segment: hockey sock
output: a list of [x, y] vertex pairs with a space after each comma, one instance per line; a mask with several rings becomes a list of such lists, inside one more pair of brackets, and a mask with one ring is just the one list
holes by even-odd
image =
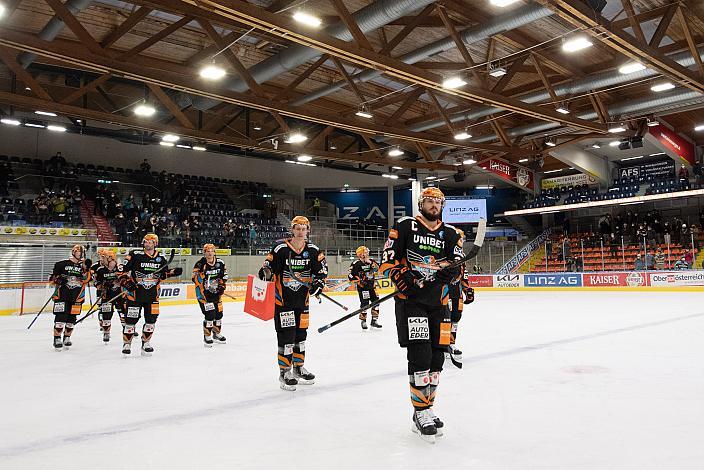
[[144, 343], [149, 342], [153, 334], [155, 328], [155, 324], [151, 323], [145, 323], [143, 327], [142, 340]]
[[203, 332], [204, 336], [209, 338], [211, 335], [213, 331], [213, 322], [211, 321], [203, 321]]
[[429, 399], [430, 385], [429, 370], [416, 372], [412, 375], [409, 375], [410, 393], [412, 404], [415, 410], [423, 410], [429, 408], [431, 405]]
[[101, 320], [101, 330], [105, 333], [109, 333], [111, 328], [111, 320]]
[[429, 406], [433, 406], [436, 395], [436, 391], [439, 384], [440, 371], [434, 371], [429, 374], [430, 383], [428, 387], [428, 397]]
[[125, 324], [123, 327], [123, 342], [126, 343], [131, 343], [134, 335], [135, 330], [135, 326], [133, 325]]
[[305, 341], [301, 342], [295, 344], [293, 350], [293, 365], [296, 367], [303, 367], [305, 360]]
[[70, 323], [66, 323], [65, 326], [64, 334], [64, 338], [70, 338], [73, 332], [74, 324]]
[[277, 358], [279, 367], [281, 371], [290, 370], [292, 366], [292, 361], [293, 345], [288, 343], [287, 345], [278, 347], [278, 353]]
[[458, 324], [457, 322], [452, 322], [451, 326], [450, 345], [454, 345], [456, 341], [456, 336], [457, 332]]
[[65, 323], [61, 322], [55, 322], [54, 325], [54, 338], [61, 338], [65, 325]]
[[373, 308], [371, 312], [372, 314], [372, 318], [373, 320], [377, 320], [379, 316], [379, 312], [378, 308]]
[[366, 321], [367, 317], [367, 312], [366, 310], [362, 312], [361, 312], [359, 316], [359, 319], [363, 321]]
[[216, 334], [214, 335], [220, 336], [221, 332], [221, 328], [222, 322], [221, 320], [214, 320], [212, 328], [212, 331]]

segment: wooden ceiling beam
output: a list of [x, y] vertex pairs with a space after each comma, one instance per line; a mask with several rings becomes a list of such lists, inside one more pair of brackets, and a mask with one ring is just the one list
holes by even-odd
[[143, 19], [153, 11], [150, 7], [141, 6], [135, 11], [103, 40], [100, 44], [102, 48], [108, 48], [118, 41], [121, 38], [130, 31]]
[[238, 108], [226, 104], [220, 109], [216, 112], [213, 115], [208, 121], [205, 126], [203, 126], [201, 130], [204, 132], [210, 132], [214, 131], [217, 127], [223, 123], [223, 120], [227, 114], [232, 112], [235, 108], [239, 111], [235, 114], [235, 117], [239, 116], [243, 111], [243, 108]]
[[606, 124], [609, 120], [609, 116], [604, 105], [597, 93], [592, 93], [588, 95], [591, 103], [601, 122]]
[[410, 20], [408, 24], [400, 31], [384, 46], [380, 52], [382, 54], [389, 54], [408, 36], [417, 28], [419, 24], [431, 14], [434, 9], [434, 4], [429, 4], [421, 12]]
[[91, 91], [102, 85], [109, 80], [113, 75], [109, 73], [105, 73], [74, 91], [64, 98], [59, 101], [65, 104], [69, 104], [75, 101]]
[[481, 88], [486, 88], [486, 84], [483, 76], [478, 73], [475, 67], [475, 63], [468, 50], [458, 33], [452, 21], [447, 14], [444, 7], [438, 4], [436, 7], [436, 11], [443, 22], [454, 43], [464, 60], [467, 68], [469, 69], [469, 73], [473, 76]]
[[360, 47], [369, 50], [373, 50], [372, 46], [364, 34], [359, 27], [356, 21], [344, 4], [342, 0], [329, 0], [333, 7], [336, 11], [345, 25], [352, 35], [355, 43]]
[[423, 94], [425, 90], [421, 88], [419, 88], [411, 92], [410, 92], [405, 100], [396, 110], [392, 115], [388, 117], [384, 124], [387, 125], [397, 125], [399, 121], [402, 116], [419, 98]]
[[185, 16], [178, 21], [169, 25], [151, 37], [137, 45], [128, 51], [121, 54], [120, 58], [125, 59], [135, 56], [162, 40], [192, 21], [194, 19], [189, 16]]
[[344, 67], [341, 61], [336, 57], [331, 57], [331, 59], [334, 63], [336, 67], [343, 77], [345, 81], [357, 97], [360, 103], [363, 103], [367, 100], [358, 87]]
[[540, 63], [538, 56], [534, 55], [532, 57], [533, 63], [538, 74], [544, 86], [548, 92], [554, 105], [560, 100], [556, 94], [552, 85], [549, 81], [545, 72]]
[[54, 100], [49, 94], [30, 73], [25, 70], [17, 61], [17, 53], [15, 50], [4, 47], [0, 47], [0, 59], [24, 84], [30, 88], [32, 93], [38, 97], [45, 100]]
[[85, 46], [94, 53], [98, 54], [102, 54], [104, 50], [83, 26], [66, 6], [58, 0], [45, 0], [46, 2]]
[[639, 21], [635, 17], [635, 12], [631, 0], [621, 0], [622, 5], [625, 12], [627, 16], [628, 21], [631, 28], [635, 37], [642, 43], [647, 43], [647, 42], [642, 29]]
[[430, 163], [434, 163], [435, 162], [428, 150], [422, 143], [416, 142], [415, 144], [420, 154], [426, 162]]
[[522, 70], [523, 65], [528, 56], [526, 55], [522, 55], [517, 58], [508, 68], [505, 75], [502, 76], [494, 86], [491, 90], [496, 93], [501, 93], [515, 76], [518, 72]]
[[359, 134], [372, 152], [378, 159], [383, 160], [383, 157], [378, 148], [372, 140], [365, 134]]
[[658, 48], [663, 40], [672, 21], [679, 8], [679, 4], [673, 4], [668, 7], [660, 21], [649, 43], [650, 46], [654, 48]]
[[696, 44], [694, 41], [689, 25], [682, 7], [679, 7], [676, 12], [677, 17], [686, 39], [689, 50], [693, 57], [699, 73], [701, 79], [704, 79], [704, 64], [703, 64]]
[[179, 122], [184, 127], [192, 129], [196, 127], [192, 123], [181, 110], [162, 89], [160, 86], [151, 83], [147, 83], [147, 86], [156, 97], [169, 111]]
[[442, 118], [450, 132], [451, 135], [454, 136], [454, 129], [451, 121], [435, 95], [432, 91], [426, 89], [426, 93], [430, 96], [431, 100], [435, 107], [442, 117]]

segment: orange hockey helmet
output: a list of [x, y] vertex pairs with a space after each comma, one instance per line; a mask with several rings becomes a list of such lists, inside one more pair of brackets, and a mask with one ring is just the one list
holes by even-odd
[[304, 216], [296, 216], [292, 219], [291, 224], [292, 229], [295, 225], [306, 225], [310, 230], [310, 223], [308, 218]]
[[203, 253], [204, 255], [207, 250], [211, 249], [215, 250], [216, 249], [215, 245], [211, 243], [208, 243], [203, 246]]
[[365, 246], [361, 245], [363, 246], [359, 246], [355, 251], [355, 254], [359, 257], [366, 253], [369, 253], [369, 249]]
[[159, 243], [159, 239], [157, 235], [153, 233], [147, 233], [143, 238], [142, 243], [143, 245], [145, 241], [149, 240], [154, 242], [157, 247]]

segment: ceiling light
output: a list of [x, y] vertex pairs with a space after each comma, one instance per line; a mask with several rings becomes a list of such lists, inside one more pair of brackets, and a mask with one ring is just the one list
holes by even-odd
[[475, 189], [494, 189], [494, 186], [492, 185], [479, 185], [475, 186]]
[[646, 125], [649, 127], [654, 127], [659, 125], [659, 122], [655, 119], [653, 119], [647, 118]]
[[454, 163], [453, 162], [453, 166], [462, 166], [462, 162], [458, 161]]
[[330, 143], [329, 148], [329, 150], [336, 150], [337, 148], [337, 147], [334, 143]]
[[307, 136], [299, 132], [292, 132], [285, 140], [285, 142], [288, 143], [294, 144], [303, 142], [307, 140]]
[[344, 188], [348, 188], [351, 186], [347, 183], [346, 183], [344, 184], [343, 185]]
[[190, 145], [178, 144], [175, 146], [178, 148], [188, 149], [192, 149], [192, 147]]
[[619, 141], [611, 141], [609, 144], [610, 147], [617, 147], [619, 146], [621, 142]]
[[466, 140], [472, 137], [472, 136], [465, 128], [465, 130], [458, 132], [454, 134], [454, 139], [457, 140]]
[[593, 45], [590, 39], [585, 36], [576, 36], [564, 42], [562, 46], [563, 51], [571, 53], [587, 48]]
[[467, 158], [469, 159], [465, 159], [462, 163], [465, 165], [469, 165], [477, 163], [475, 162], [477, 161], [471, 158]]
[[293, 15], [293, 19], [298, 22], [307, 26], [319, 28], [322, 23], [322, 20], [316, 16], [315, 16], [304, 11], [298, 10]]
[[625, 161], [639, 159], [643, 158], [645, 156], [636, 156], [634, 157], [630, 157], [621, 159], [620, 161]]
[[447, 78], [443, 80], [442, 86], [447, 89], [455, 89], [463, 86], [468, 83], [459, 76], [453, 76]]
[[150, 105], [146, 104], [147, 103], [142, 103], [134, 108], [134, 114], [141, 117], [150, 117], [154, 115], [156, 111], [156, 109]]
[[704, 131], [704, 124], [700, 124], [700, 125], [695, 126], [694, 131]]
[[312, 160], [313, 158], [312, 156], [306, 155], [301, 155], [297, 157], [297, 160], [300, 162], [308, 162]]
[[521, 159], [520, 158], [519, 163], [525, 163], [529, 161], [529, 159], [527, 158], [523, 158], [525, 159]]
[[562, 169], [555, 169], [557, 170], [553, 170], [545, 171], [544, 174], [554, 173], [562, 171]]
[[253, 126], [253, 130], [260, 131], [262, 130], [262, 126], [260, 124], [256, 123]]
[[355, 114], [356, 116], [368, 119], [370, 119], [374, 116], [364, 107], [361, 107]]
[[651, 157], [656, 156], [663, 155], [667, 154], [664, 152], [657, 152], [659, 153], [655, 153], [648, 155]]
[[4, 119], [0, 119], [0, 122], [7, 125], [18, 126], [22, 123], [18, 120], [10, 118], [2, 118]]
[[430, 175], [431, 176], [428, 176], [424, 179], [427, 180], [433, 180], [437, 178], [438, 177], [434, 176]]
[[215, 64], [210, 64], [200, 69], [200, 76], [205, 79], [210, 80], [219, 80], [223, 78], [226, 74], [226, 70], [219, 66]]
[[57, 114], [52, 112], [39, 111], [35, 111], [35, 114], [40, 115], [55, 117], [57, 116]]
[[626, 64], [625, 64], [618, 69], [619, 73], [624, 74], [629, 74], [644, 70], [646, 69], [646, 67], [640, 63], [636, 62], [630, 62]]
[[519, 0], [490, 0], [490, 3], [495, 6], [500, 7], [505, 7], [510, 5], [518, 1]]
[[180, 140], [180, 137], [176, 135], [171, 134], [167, 134], [163, 136], [162, 137], [162, 141], [167, 142], [176, 142]]
[[675, 88], [674, 84], [670, 82], [661, 82], [651, 86], [651, 91], [656, 92], [660, 92], [670, 90]]
[[24, 124], [26, 127], [39, 128], [46, 128], [46, 126], [44, 124], [32, 122], [27, 122]]
[[397, 147], [390, 150], [389, 149], [388, 156], [393, 157], [397, 157], [403, 155], [404, 155], [404, 151]]
[[490, 68], [489, 73], [490, 76], [497, 78], [501, 77], [507, 74], [507, 72], [506, 68], [502, 67], [497, 67], [493, 68]]
[[557, 112], [563, 114], [570, 114], [570, 112], [566, 105], [561, 105], [556, 108], [556, 110]]
[[410, 177], [407, 179], [410, 181], [417, 181], [416, 178]]
[[390, 174], [382, 174], [381, 176], [385, 178], [393, 179], [397, 179], [399, 178], [398, 175]]
[[174, 143], [165, 141], [161, 141], [160, 144], [160, 145], [170, 147], [174, 147], [175, 145]]
[[5, 12], [5, 7], [4, 5], [0, 3], [0, 18], [4, 16]]
[[199, 151], [205, 151], [207, 150], [206, 147], [202, 146], [194, 146], [193, 145], [192, 150]]
[[591, 145], [591, 148], [598, 149], [602, 148], [600, 147], [602, 146], [598, 143], [595, 143]]
[[609, 127], [608, 132], [611, 133], [620, 133], [626, 131], [626, 129], [622, 124], [618, 124], [611, 127]]
[[395, 170], [402, 170], [403, 168], [404, 167], [396, 166], [392, 166], [391, 168]]
[[58, 132], [66, 132], [66, 127], [57, 125], [48, 125], [47, 128], [49, 131]]
[[556, 146], [556, 142], [554, 140], [550, 139], [546, 139], [545, 144], [545, 145], [550, 147], [554, 147]]

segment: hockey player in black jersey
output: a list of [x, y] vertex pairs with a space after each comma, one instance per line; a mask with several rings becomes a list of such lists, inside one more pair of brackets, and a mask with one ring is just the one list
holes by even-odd
[[144, 236], [142, 243], [144, 249], [138, 250], [131, 250], [119, 268], [120, 273], [119, 278], [126, 298], [125, 307], [125, 325], [123, 329], [123, 354], [131, 354], [131, 344], [136, 325], [143, 310], [145, 322], [142, 333], [142, 355], [150, 356], [154, 350], [150, 342], [159, 313], [159, 298], [161, 281], [167, 278], [182, 275], [182, 268], [178, 267], [166, 270], [167, 260], [156, 248], [159, 244], [157, 235], [150, 233]]
[[77, 316], [80, 314], [85, 297], [86, 288], [91, 278], [90, 273], [91, 261], [85, 258], [85, 248], [81, 245], [76, 245], [72, 247], [70, 258], [55, 263], [50, 279], [56, 288], [52, 297], [54, 302], [53, 309], [55, 315], [53, 337], [55, 351], [60, 351], [72, 346], [71, 337]]
[[225, 291], [228, 278], [227, 268], [222, 260], [216, 257], [214, 245], [209, 243], [204, 245], [203, 250], [204, 257], [197, 261], [194, 266], [192, 279], [195, 285], [195, 293], [200, 309], [204, 316], [203, 325], [204, 343], [205, 347], [212, 347], [213, 343], [225, 344], [226, 339], [221, 333], [223, 313], [223, 306], [221, 298]]
[[448, 284], [460, 278], [460, 268], [447, 266], [463, 256], [460, 232], [450, 225], [445, 224], [440, 220], [444, 199], [443, 193], [437, 188], [431, 187], [423, 190], [419, 199], [420, 214], [415, 217], [404, 217], [398, 220], [390, 233], [384, 249], [380, 272], [389, 276], [400, 293], [395, 299], [396, 324], [399, 344], [407, 350], [407, 354], [411, 401], [414, 408], [412, 429], [428, 442], [435, 442], [436, 435], [442, 435], [443, 423], [432, 410], [444, 361], [444, 353], [450, 343], [451, 324], [447, 307], [448, 297]]
[[95, 286], [100, 304], [98, 310], [98, 314], [100, 329], [103, 335], [104, 344], [110, 341], [110, 335], [113, 312], [117, 311], [121, 319], [124, 317], [123, 311], [124, 303], [123, 297], [119, 297], [111, 302], [109, 300], [120, 294], [121, 290], [118, 268], [116, 257], [113, 251], [106, 249], [101, 249], [99, 252], [99, 262], [94, 265], [91, 269], [92, 278]]
[[458, 324], [462, 317], [464, 305], [474, 302], [474, 290], [469, 285], [468, 271], [464, 265], [461, 268], [461, 278], [449, 284], [449, 306], [451, 317], [451, 332], [450, 343], [447, 354], [452, 356], [455, 361], [461, 362], [462, 358], [462, 351], [455, 346], [458, 328]]
[[275, 327], [277, 335], [278, 349], [277, 359], [280, 371], [279, 379], [281, 389], [294, 391], [297, 384], [305, 385], [314, 383], [315, 376], [304, 367], [305, 357], [305, 343], [309, 321], [309, 295], [317, 296], [322, 292], [328, 272], [325, 256], [316, 245], [307, 242], [307, 236], [310, 229], [310, 223], [306, 217], [296, 215], [291, 222], [292, 237], [275, 246], [267, 256], [259, 273], [259, 279], [274, 281], [275, 291]]
[[[375, 283], [375, 277], [379, 267], [379, 264], [369, 256], [369, 249], [365, 246], [359, 246], [355, 252], [358, 258], [349, 267], [348, 279], [356, 284], [356, 286], [360, 301], [360, 308], [375, 301], [379, 298], [376, 292]], [[370, 310], [372, 315], [371, 328], [380, 328], [383, 326], [378, 323], [379, 311], [379, 307], [375, 307]], [[367, 330], [367, 311], [365, 310], [360, 313], [361, 326], [363, 330]]]

